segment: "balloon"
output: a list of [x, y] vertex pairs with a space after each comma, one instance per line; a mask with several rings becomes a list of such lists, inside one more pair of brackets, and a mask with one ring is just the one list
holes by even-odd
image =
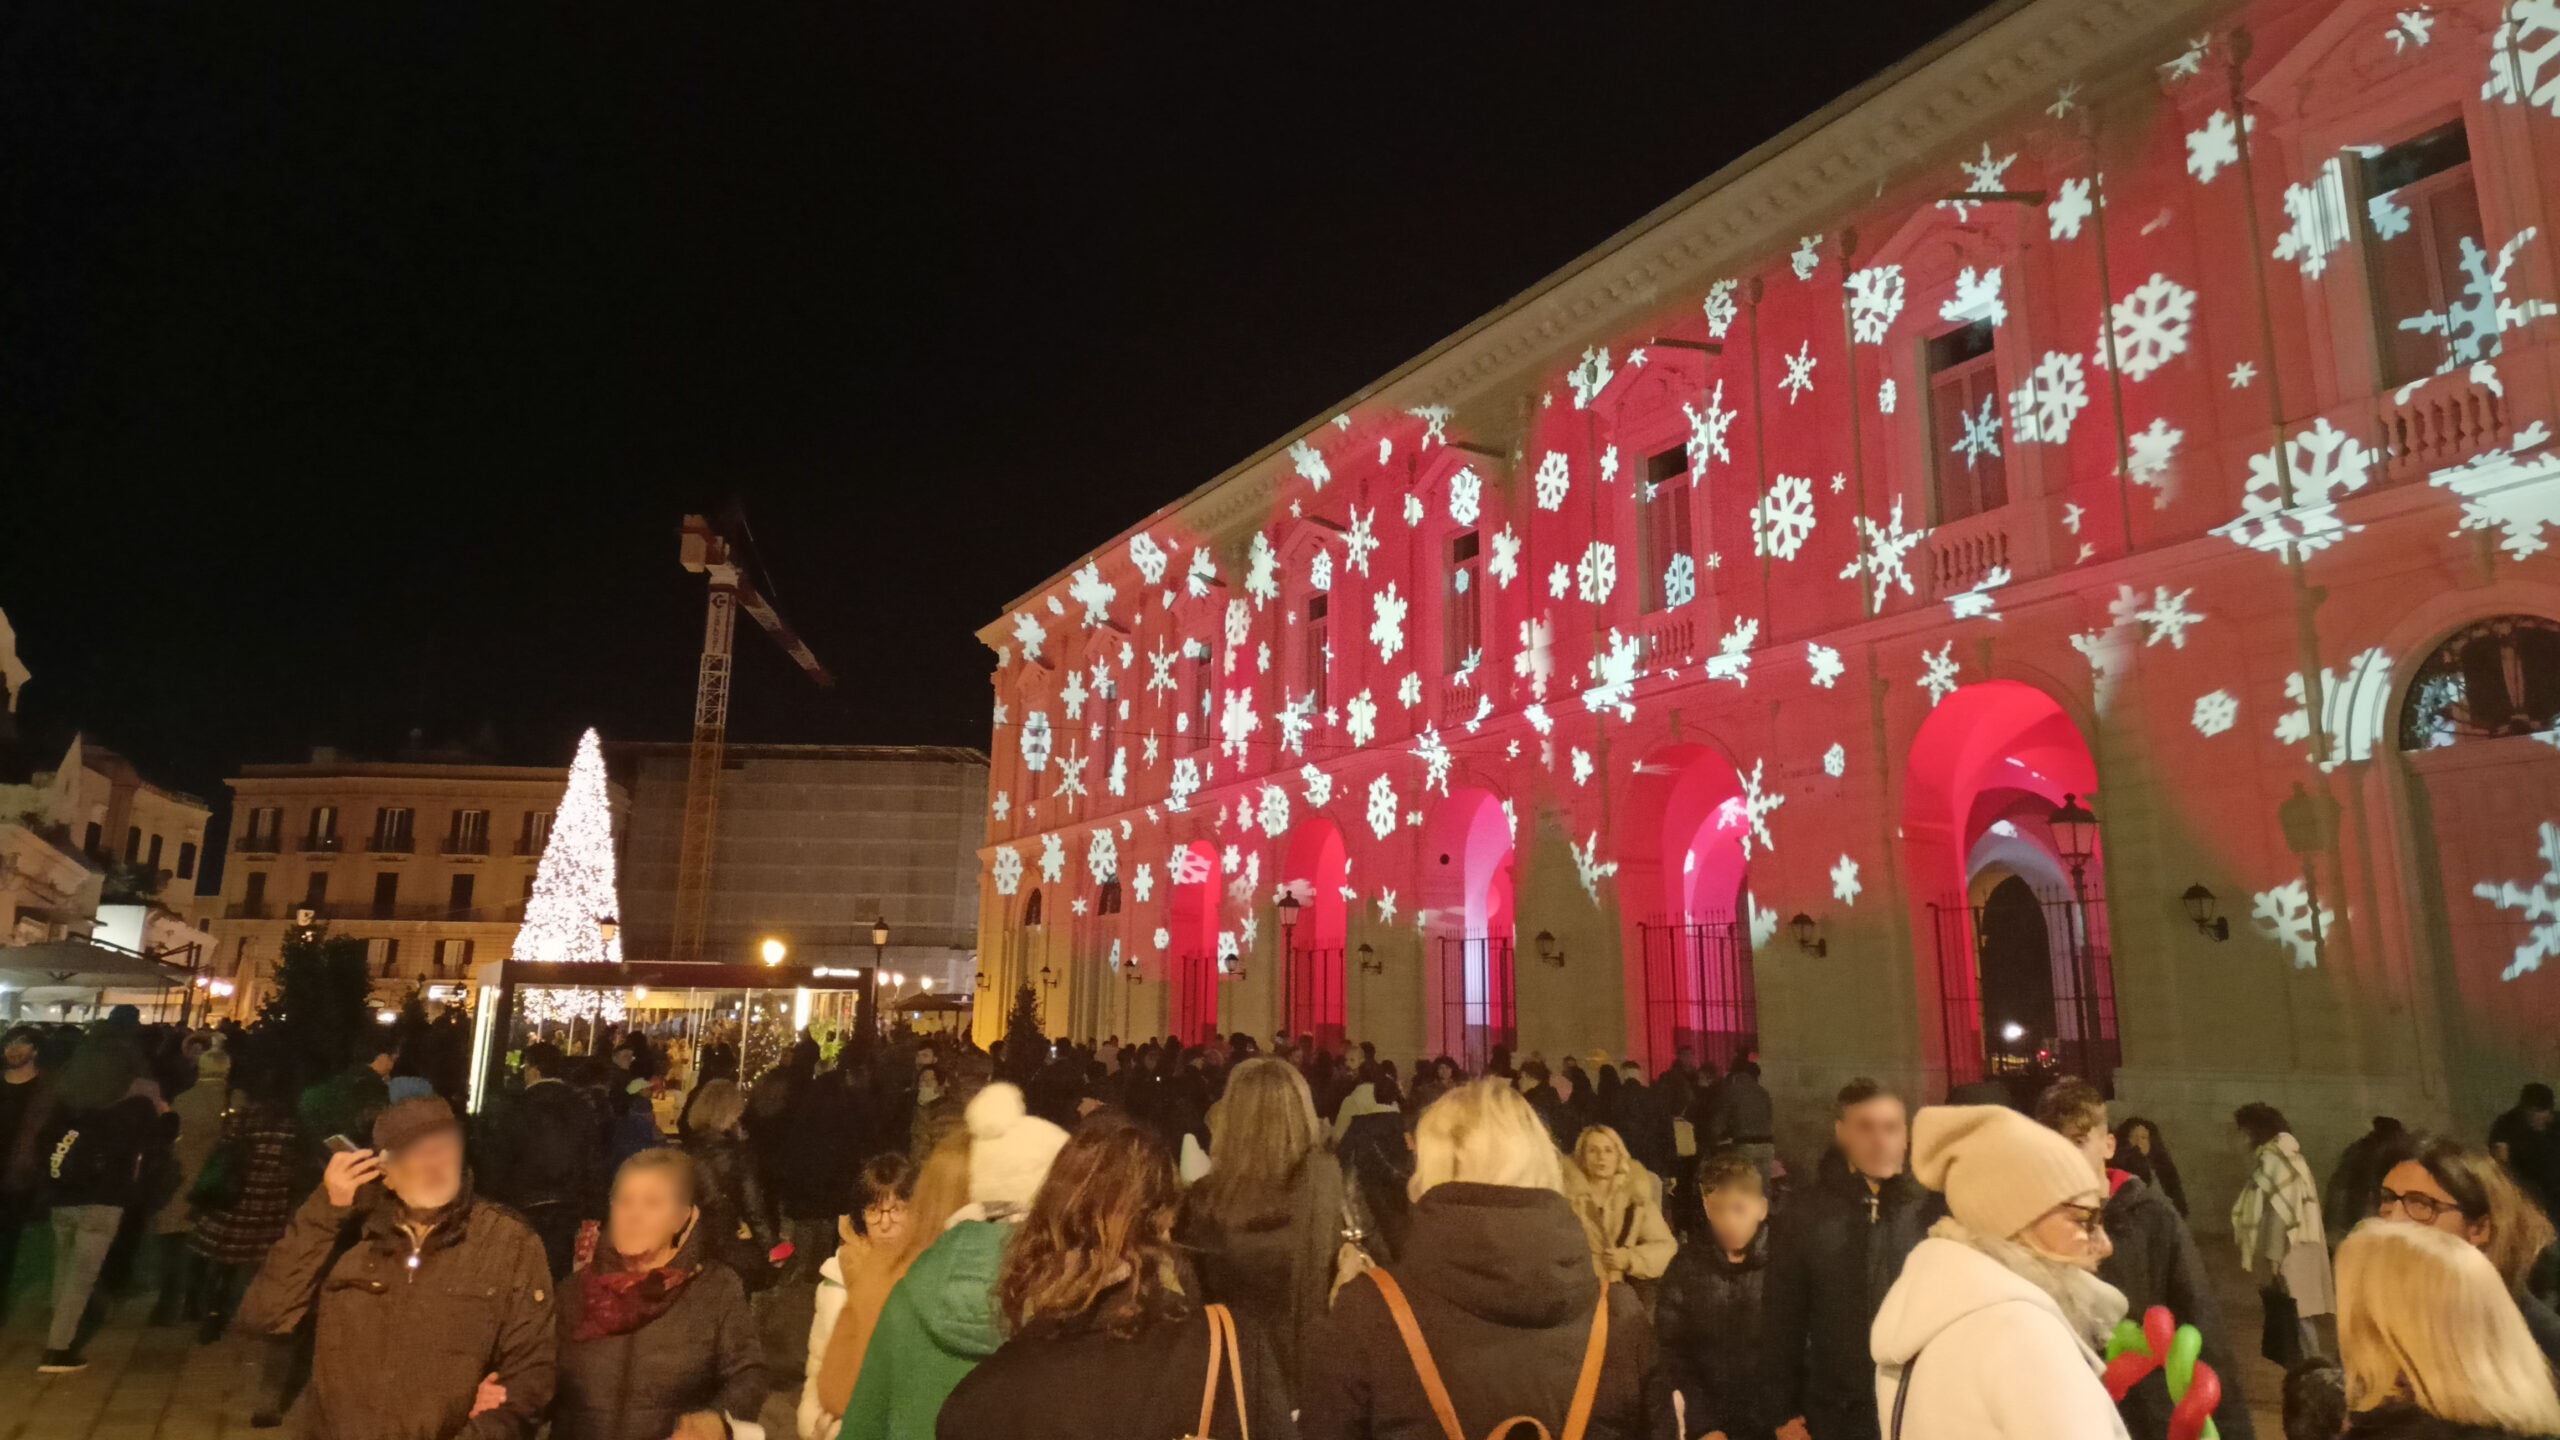
[[2190, 1382], [2173, 1412], [2168, 1428], [2168, 1440], [2203, 1440], [2219, 1434], [2211, 1418], [2221, 1399], [2221, 1383], [2210, 1365], [2198, 1363], [2193, 1366]]
[[2111, 1362], [2121, 1355], [2131, 1353], [2148, 1355], [2152, 1353], [2141, 1328], [2129, 1319], [2119, 1322], [2109, 1339], [2104, 1358]]
[[2142, 1318], [2141, 1325], [2150, 1353], [2165, 1360], [2171, 1353], [2176, 1325], [2175, 1319], [2166, 1307], [2156, 1305], [2149, 1308]]
[[2182, 1399], [2188, 1391], [2201, 1349], [2201, 1335], [2195, 1326], [2180, 1326], [2164, 1357], [2172, 1397]]
[[2112, 1400], [2120, 1403], [2132, 1387], [2159, 1365], [2155, 1357], [2136, 1351], [2128, 1351], [2108, 1361], [2103, 1372], [2102, 1380]]

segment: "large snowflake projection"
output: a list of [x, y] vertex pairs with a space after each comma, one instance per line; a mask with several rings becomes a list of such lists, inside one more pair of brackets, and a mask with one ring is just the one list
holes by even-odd
[[1205, 546], [1193, 550], [1186, 572], [1185, 585], [1187, 594], [1194, 599], [1206, 598], [1211, 588], [1219, 579], [1214, 558]]
[[1315, 716], [1315, 697], [1311, 691], [1293, 700], [1285, 699], [1275, 718], [1281, 732], [1281, 745], [1288, 753], [1304, 755], [1304, 739], [1313, 727]]
[[2010, 582], [2012, 575], [2006, 566], [1991, 566], [1974, 585], [1946, 597], [1953, 618], [1957, 620], [1975, 619], [2002, 620], [2002, 614], [1994, 608], [1994, 592]]
[[1425, 432], [1416, 449], [1425, 451], [1434, 443], [1446, 444], [1446, 425], [1454, 412], [1451, 406], [1434, 404], [1411, 407], [1404, 413], [1425, 422]]
[[1091, 628], [1106, 623], [1109, 618], [1109, 607], [1116, 596], [1116, 587], [1102, 579], [1098, 562], [1090, 562], [1073, 572], [1066, 595], [1083, 607], [1082, 625]]
[[2431, 472], [2430, 485], [2448, 489], [2462, 501], [2462, 518], [2454, 533], [2495, 530], [2503, 534], [2500, 547], [2519, 561], [2550, 548], [2543, 534], [2546, 527], [2560, 529], [2560, 452], [2524, 453], [2547, 444], [2551, 434], [2543, 422], [2535, 421], [2514, 437], [2507, 451], [2492, 451], [2462, 465]]
[[[2361, 528], [2338, 519], [2335, 507], [2342, 495], [2362, 490], [2376, 456], [2350, 434], [2336, 429], [2322, 416], [2288, 441], [2287, 464], [2281, 467], [2274, 449], [2250, 457], [2251, 477], [2242, 498], [2242, 516], [2213, 530], [2244, 546], [2288, 560], [2320, 551]], [[2289, 472], [2294, 505], [2285, 506], [2283, 488]]]
[[2165, 508], [2172, 496], [2170, 464], [2184, 435], [2164, 418], [2154, 418], [2146, 429], [2132, 432], [2127, 438], [2131, 482], [2154, 490], [2154, 508]]
[[1037, 662], [1046, 639], [1046, 632], [1036, 617], [1027, 611], [1017, 612], [1013, 633], [1024, 660]]
[[1290, 800], [1287, 792], [1277, 784], [1265, 783], [1260, 789], [1257, 799], [1256, 818], [1266, 837], [1276, 838], [1286, 832], [1290, 823]]
[[1422, 699], [1422, 685], [1417, 671], [1408, 671], [1398, 682], [1398, 698], [1402, 707], [1409, 709], [1419, 705]]
[[1124, 797], [1128, 794], [1128, 753], [1125, 746], [1115, 747], [1107, 779], [1107, 787], [1110, 795]]
[[994, 850], [992, 875], [996, 891], [999, 895], [1011, 896], [1017, 893], [1024, 874], [1024, 862], [1019, 852], [1013, 846], [999, 846]]
[[1066, 860], [1062, 837], [1054, 832], [1040, 836], [1041, 851], [1038, 862], [1040, 874], [1044, 883], [1057, 884], [1063, 877]]
[[1225, 692], [1220, 723], [1222, 754], [1240, 761], [1247, 753], [1252, 733], [1259, 728], [1260, 718], [1249, 690], [1238, 689]]
[[1569, 463], [1564, 452], [1549, 450], [1543, 456], [1533, 476], [1534, 497], [1539, 508], [1551, 512], [1559, 510], [1569, 491]]
[[1741, 618], [1736, 620], [1733, 629], [1719, 640], [1717, 653], [1706, 660], [1703, 666], [1704, 673], [1710, 680], [1730, 680], [1738, 686], [1747, 687], [1748, 672], [1752, 661], [1751, 648], [1758, 636], [1759, 622], [1757, 618]]
[[1577, 786], [1586, 786], [1595, 772], [1594, 760], [1589, 753], [1577, 746], [1569, 749], [1570, 768], [1573, 781]]
[[1223, 619], [1223, 634], [1228, 653], [1228, 665], [1231, 670], [1236, 659], [1251, 638], [1252, 610], [1243, 598], [1229, 600]]
[[1507, 588], [1518, 576], [1523, 541], [1507, 522], [1492, 538], [1492, 552], [1486, 564], [1487, 571], [1501, 588]]
[[1118, 873], [1118, 862], [1116, 838], [1113, 831], [1107, 824], [1093, 831], [1089, 838], [1086, 860], [1089, 874], [1096, 885], [1108, 884], [1116, 880]]
[[2482, 247], [2471, 236], [2460, 236], [2460, 267], [2467, 278], [2462, 301], [2450, 301], [2443, 312], [2428, 312], [2401, 320], [2398, 328], [2447, 337], [2447, 355], [2436, 373], [2447, 374], [2457, 367], [2503, 353], [2503, 333], [2538, 319], [2560, 313], [2560, 307], [2544, 299], [2511, 299], [2506, 296], [2510, 273], [2521, 247], [2535, 238], [2536, 227], [2522, 228], [2499, 249], [2493, 270]]
[[1811, 683], [1818, 688], [1833, 689], [1846, 670], [1839, 650], [1813, 642], [1808, 642], [1807, 655]]
[[1084, 780], [1084, 770], [1092, 757], [1080, 753], [1076, 745], [1071, 741], [1069, 751], [1059, 758], [1059, 771], [1053, 793], [1055, 798], [1065, 803], [1071, 812], [1078, 802], [1088, 795]]
[[1244, 587], [1258, 608], [1277, 597], [1279, 592], [1278, 557], [1266, 534], [1257, 530], [1252, 537], [1248, 553], [1248, 573]]
[[[2378, 736], [2382, 734], [2390, 687], [2389, 658], [2378, 646], [2352, 655], [2343, 678], [2324, 666], [2320, 672], [2321, 709], [2327, 756], [2317, 762], [2324, 772], [2370, 759]], [[2289, 673], [2283, 691], [2294, 708], [2280, 715], [2271, 733], [2284, 745], [2306, 744], [2312, 737], [2311, 709], [2302, 673]]]
[[1554, 670], [1552, 621], [1541, 616], [1520, 620], [1518, 627], [1519, 644], [1514, 657], [1515, 676], [1530, 681], [1532, 693], [1542, 699], [1545, 695]]
[[2202, 127], [2186, 136], [2186, 168], [2201, 183], [2210, 184], [2224, 167], [2237, 165], [2240, 157], [2238, 147], [2239, 127], [2227, 110], [2215, 110]]
[[2394, 198], [2396, 191], [2369, 197], [2367, 203], [2368, 217], [2378, 240], [2387, 241], [2408, 233], [2413, 216], [2409, 208]]
[[2560, 117], [2560, 0], [2514, 0], [2493, 37], [2489, 74], [2481, 93], [2482, 100], [2548, 108], [2555, 117]]
[[2409, 48], [2422, 48], [2429, 43], [2435, 19], [2430, 7], [2422, 5], [2416, 8], [2397, 12], [2394, 25], [2386, 34], [2392, 43], [2395, 55]]
[[1319, 809], [1331, 802], [1334, 777], [1310, 763], [1300, 768], [1299, 777], [1303, 786], [1303, 795], [1308, 805]]
[[1173, 666], [1180, 657], [1179, 651], [1166, 651], [1160, 638], [1147, 655], [1150, 671], [1145, 688], [1151, 692], [1162, 691], [1171, 692], [1179, 688], [1173, 673]]
[[1365, 577], [1370, 573], [1369, 556], [1380, 547], [1374, 532], [1376, 509], [1374, 505], [1365, 515], [1355, 505], [1349, 508], [1350, 525], [1345, 535], [1345, 569], [1357, 571]]
[[1734, 319], [1738, 317], [1738, 306], [1735, 296], [1739, 283], [1733, 279], [1722, 279], [1711, 284], [1704, 298], [1703, 309], [1711, 338], [1721, 339], [1726, 336]]
[[1878, 402], [1879, 414], [1890, 415], [1896, 412], [1897, 401], [1897, 391], [1896, 382], [1890, 377], [1880, 383], [1878, 394]]
[[1819, 246], [1822, 236], [1818, 233], [1801, 237], [1797, 248], [1790, 256], [1790, 264], [1793, 272], [1800, 281], [1809, 280], [1820, 264]]
[[2124, 378], [2138, 382], [2147, 378], [2169, 360], [2186, 351], [2194, 313], [2195, 293], [2157, 272], [2111, 308], [2113, 347]]
[[1587, 347], [1580, 362], [1567, 372], [1567, 381], [1574, 393], [1574, 409], [1585, 409], [1596, 399], [1614, 377], [1610, 352], [1606, 347], [1595, 348]]
[[1404, 647], [1403, 627], [1410, 602], [1398, 594], [1395, 583], [1391, 580], [1386, 588], [1373, 596], [1373, 621], [1367, 636], [1377, 647], [1382, 662], [1392, 660]]
[[1991, 267], [1979, 272], [1972, 266], [1961, 268], [1956, 278], [1954, 296], [1941, 304], [1941, 317], [1948, 321], [1966, 324], [1987, 322], [1995, 328], [2004, 325], [2007, 313], [2003, 294], [2003, 275], [2000, 267]]
[[[1994, 159], [1986, 142], [1980, 160], [1957, 162], [1965, 175], [1964, 195], [1978, 195], [2002, 192], [2006, 186], [2006, 172], [2017, 159], [2015, 153]], [[1938, 208], [1953, 210], [1958, 224], [1967, 223], [1982, 201], [1958, 196], [1937, 201]]]
[[1960, 685], [1958, 666], [1951, 656], [1952, 641], [1947, 641], [1934, 653], [1924, 650], [1921, 655], [1925, 671], [1915, 683], [1929, 692], [1933, 709], [1947, 696], [1953, 693]]
[[1768, 816], [1787, 802], [1786, 794], [1763, 789], [1764, 759], [1755, 759], [1754, 767], [1748, 775], [1741, 775], [1740, 818], [1744, 827], [1738, 838], [1744, 860], [1751, 859], [1755, 842], [1762, 848], [1774, 851], [1774, 841], [1767, 823]]
[[1589, 897], [1597, 904], [1598, 898], [1598, 885], [1601, 880], [1615, 876], [1620, 868], [1617, 861], [1599, 862], [1596, 853], [1597, 836], [1595, 829], [1580, 847], [1569, 845], [1575, 864], [1577, 876]]
[[2061, 182], [2047, 208], [2050, 239], [2055, 241], [2077, 239], [2083, 224], [2094, 211], [2091, 179], [2071, 178]]
[[1635, 681], [1640, 675], [1641, 643], [1637, 637], [1625, 635], [1612, 627], [1606, 646], [1598, 648], [1587, 664], [1593, 684], [1582, 693], [1586, 709], [1594, 713], [1614, 709], [1622, 720], [1632, 720], [1635, 712], [1632, 694]]
[[1365, 746], [1375, 738], [1377, 717], [1380, 710], [1369, 689], [1364, 689], [1347, 702], [1345, 708], [1345, 724], [1346, 732], [1356, 748]]
[[1848, 277], [1850, 325], [1855, 343], [1881, 344], [1904, 307], [1906, 295], [1906, 284], [1900, 265], [1886, 265], [1858, 270]]
[[1828, 873], [1832, 884], [1832, 896], [1846, 905], [1853, 905], [1863, 889], [1859, 876], [1859, 865], [1844, 852]]
[[1287, 455], [1297, 475], [1309, 481], [1313, 488], [1320, 490], [1332, 479], [1329, 468], [1322, 454], [1309, 441], [1301, 440], [1290, 445]]
[[1825, 774], [1833, 778], [1844, 777], [1847, 760], [1845, 745], [1835, 741], [1822, 756], [1822, 764]]
[[1310, 588], [1319, 591], [1331, 591], [1335, 567], [1330, 549], [1318, 547], [1310, 560], [1309, 581]]
[[1375, 838], [1383, 840], [1393, 833], [1400, 817], [1398, 801], [1389, 776], [1383, 773], [1371, 779], [1366, 796], [1366, 818]]
[[1811, 478], [1777, 474], [1767, 494], [1750, 511], [1754, 553], [1787, 561], [1796, 558], [1817, 524]]
[[1994, 396], [1985, 394], [1979, 416], [1966, 412], [1959, 412], [1962, 433], [1950, 450], [1964, 456], [1967, 470], [1973, 469], [1979, 457], [1986, 455], [1996, 458], [2001, 456], [2000, 419], [1996, 412]]
[[1813, 372], [1819, 360], [1810, 354], [1810, 341], [1801, 342], [1798, 353], [1780, 356], [1786, 365], [1786, 373], [1779, 383], [1779, 387], [1787, 391], [1791, 407], [1800, 396], [1813, 388]]
[[1862, 573], [1871, 578], [1874, 586], [1872, 608], [1881, 610], [1889, 590], [1897, 586], [1905, 596], [1914, 594], [1914, 582], [1907, 567], [1907, 558], [1929, 533], [1926, 527], [1906, 532], [1903, 528], [1903, 499], [1896, 495], [1887, 524], [1880, 526], [1864, 515], [1854, 517], [1852, 522], [1859, 532], [1859, 554], [1840, 573], [1840, 579], [1855, 579]]
[[2291, 223], [2280, 236], [2272, 252], [2273, 258], [2295, 262], [2306, 279], [2315, 279], [2324, 274], [2329, 255], [2347, 242], [2350, 232], [2341, 159], [2331, 156], [2310, 184], [2288, 184], [2283, 204]]
[[1451, 519], [1460, 526], [1471, 526], [1475, 524], [1481, 512], [1482, 480], [1471, 467], [1463, 467], [1449, 477], [1448, 510]]
[[1571, 592], [1572, 578], [1570, 567], [1560, 561], [1552, 565], [1548, 578], [1548, 586], [1550, 598], [1561, 599]]
[[2540, 968], [2545, 959], [2560, 957], [2560, 826], [2548, 821], [2540, 824], [2538, 853], [2546, 872], [2529, 886], [2515, 881], [2483, 882], [2474, 885], [2473, 894], [2504, 911], [2513, 910], [2530, 928], [2526, 941], [2514, 948], [2510, 964], [2501, 972], [2500, 979], [2510, 981]]
[[1391, 889], [1382, 887], [1374, 901], [1378, 922], [1382, 924], [1393, 924], [1397, 911], [1396, 893]]
[[1718, 379], [1707, 397], [1704, 412], [1684, 403], [1683, 409], [1691, 426], [1686, 451], [1691, 468], [1702, 475], [1709, 457], [1731, 463], [1727, 437], [1738, 411], [1724, 409], [1721, 404], [1722, 381]]
[[1672, 556], [1666, 567], [1663, 583], [1664, 606], [1674, 608], [1691, 603], [1696, 595], [1696, 567], [1693, 557], [1681, 552]]
[[1010, 818], [1011, 802], [1009, 792], [1000, 790], [995, 793], [991, 802], [991, 815], [997, 822], [1005, 822]]
[[2290, 949], [2297, 970], [2317, 967], [2326, 930], [2335, 924], [2335, 912], [2326, 906], [2312, 907], [2305, 881], [2297, 879], [2253, 896], [2252, 920], [2262, 935]]
[[1152, 863], [1141, 863], [1136, 866], [1129, 884], [1131, 895], [1142, 904], [1150, 901], [1155, 882]]
[[2064, 444], [2077, 417], [2089, 402], [2083, 363], [2079, 354], [2048, 351], [2010, 398], [2014, 438], [2022, 443]]
[[1424, 792], [1436, 789], [1446, 797], [1448, 793], [1448, 779], [1454, 757], [1433, 726], [1426, 723], [1411, 752], [1425, 765]]
[[2201, 612], [2190, 611], [2186, 604], [2193, 592], [2192, 588], [2173, 593], [2163, 585], [2154, 588], [2152, 604], [2133, 611], [2133, 618], [2146, 627], [2145, 648], [2155, 646], [2165, 639], [2178, 649], [2185, 648], [2188, 628], [2207, 617]]
[[1594, 540], [1590, 542], [1575, 568], [1577, 594], [1582, 600], [1595, 604], [1605, 604], [1613, 593], [1617, 577], [1615, 546], [1607, 542]]
[[1018, 745], [1025, 768], [1035, 774], [1044, 771], [1053, 749], [1054, 736], [1050, 720], [1045, 711], [1034, 710], [1027, 713], [1019, 729]]
[[1140, 532], [1132, 537], [1128, 546], [1128, 556], [1144, 581], [1151, 586], [1162, 584], [1167, 570], [1169, 555], [1148, 533]]
[[2217, 736], [2231, 730], [2236, 723], [2239, 706], [2238, 700], [2226, 690], [2216, 689], [2198, 697], [2194, 704], [2190, 722], [2200, 734], [2207, 737]]

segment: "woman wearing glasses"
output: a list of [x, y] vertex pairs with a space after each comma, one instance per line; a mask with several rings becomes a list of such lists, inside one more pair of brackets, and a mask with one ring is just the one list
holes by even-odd
[[2483, 1253], [2514, 1297], [2532, 1339], [2547, 1359], [2560, 1364], [2560, 1316], [2531, 1292], [2527, 1282], [2537, 1262], [2554, 1240], [2554, 1227], [2496, 1159], [2483, 1150], [2453, 1139], [2422, 1140], [2415, 1151], [2388, 1169], [2379, 1192], [2378, 1218], [2430, 1227], [2461, 1237]]

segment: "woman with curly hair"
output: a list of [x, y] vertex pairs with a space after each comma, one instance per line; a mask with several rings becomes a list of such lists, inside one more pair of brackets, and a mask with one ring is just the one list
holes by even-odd
[[1010, 1338], [955, 1387], [939, 1414], [936, 1432], [943, 1440], [1168, 1440], [1197, 1433], [1224, 1439], [1245, 1434], [1296, 1440], [1290, 1400], [1268, 1342], [1253, 1326], [1239, 1328], [1240, 1352], [1219, 1360], [1211, 1424], [1199, 1431], [1201, 1401], [1219, 1327], [1190, 1293], [1172, 1233], [1181, 1197], [1173, 1158], [1160, 1137], [1144, 1126], [1105, 1113], [1089, 1118], [1058, 1154], [1003, 1262], [994, 1297]]

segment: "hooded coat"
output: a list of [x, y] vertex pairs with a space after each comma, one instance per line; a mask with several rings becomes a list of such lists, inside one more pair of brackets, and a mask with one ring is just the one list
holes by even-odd
[[2387, 1402], [2379, 1407], [2351, 1413], [2344, 1440], [2546, 1440], [2515, 1432], [2445, 1420], [2406, 1402]]
[[[1561, 1196], [1546, 1190], [1452, 1182], [1433, 1187], [1416, 1202], [1406, 1248], [1389, 1270], [1405, 1293], [1467, 1437], [1480, 1436], [1504, 1418], [1527, 1414], [1561, 1435], [1602, 1291], [1581, 1226]], [[1346, 1285], [1315, 1335], [1300, 1389], [1299, 1430], [1306, 1440], [1447, 1440], [1377, 1285], [1362, 1279]], [[1608, 1287], [1609, 1329], [1587, 1440], [1631, 1440], [1647, 1433], [1646, 1394], [1653, 1342], [1642, 1304], [1627, 1288]]]
[[[1210, 1326], [1204, 1311], [1188, 1307], [1151, 1321], [1127, 1339], [1116, 1338], [1087, 1316], [1018, 1334], [960, 1381], [940, 1411], [938, 1440], [1121, 1440], [1189, 1435], [1196, 1426], [1208, 1363]], [[1297, 1440], [1289, 1391], [1262, 1331], [1238, 1317], [1242, 1377], [1247, 1423], [1254, 1440]], [[1221, 1370], [1209, 1435], [1242, 1434], [1235, 1411], [1234, 1382]]]
[[1934, 1235], [1914, 1249], [1873, 1323], [1871, 1354], [1877, 1368], [1872, 1394], [1880, 1428], [1890, 1434], [1898, 1399], [1903, 1411], [1900, 1440], [2124, 1440], [2128, 1433], [2100, 1378], [2099, 1356], [2077, 1335], [2054, 1297], [1992, 1257], [1958, 1239]]
[[1870, 1192], [1866, 1181], [1842, 1164], [1825, 1165], [1815, 1186], [1787, 1206], [1772, 1222], [1765, 1306], [1767, 1412], [1779, 1421], [1804, 1416], [1814, 1440], [1870, 1440], [1880, 1434], [1873, 1398], [1870, 1326], [1909, 1256], [1944, 1209], [1943, 1203], [1907, 1174], [1897, 1175]]
[[1739, 1261], [1726, 1254], [1711, 1233], [1682, 1248], [1665, 1273], [1657, 1294], [1654, 1321], [1657, 1350], [1658, 1413], [1673, 1414], [1671, 1396], [1678, 1395], [1682, 1438], [1720, 1432], [1734, 1440], [1767, 1440], [1779, 1418], [1767, 1414], [1765, 1388], [1760, 1377], [1763, 1296], [1769, 1242], [1765, 1227]]
[[[2254, 1424], [2241, 1389], [2240, 1364], [2232, 1355], [2213, 1286], [2184, 1221], [2164, 1194], [2124, 1171], [2109, 1171], [2111, 1190], [2101, 1218], [2114, 1250], [2099, 1266], [2098, 1275], [2127, 1296], [2128, 1314], [2138, 1319], [2153, 1305], [2165, 1306], [2181, 1325], [2194, 1324], [2204, 1341], [2201, 1356], [2222, 1381], [2222, 1402], [2213, 1414], [2222, 1440], [2254, 1440]], [[2164, 1375], [2156, 1371], [2129, 1391], [2121, 1407], [2129, 1431], [2141, 1440], [2164, 1440], [2173, 1407]]]
[[993, 1298], [1004, 1253], [1018, 1227], [1009, 1223], [968, 1219], [952, 1226], [915, 1261], [891, 1292], [869, 1341], [838, 1435], [840, 1440], [932, 1440], [941, 1408], [958, 1382], [1001, 1345], [1006, 1335]]
[[762, 1350], [743, 1286], [735, 1274], [710, 1260], [708, 1240], [698, 1223], [670, 1261], [670, 1268], [690, 1273], [667, 1309], [629, 1333], [574, 1340], [584, 1273], [572, 1278], [560, 1307], [557, 1398], [552, 1419], [552, 1440], [665, 1440], [684, 1414], [703, 1410], [752, 1421], [762, 1407], [766, 1389]]

